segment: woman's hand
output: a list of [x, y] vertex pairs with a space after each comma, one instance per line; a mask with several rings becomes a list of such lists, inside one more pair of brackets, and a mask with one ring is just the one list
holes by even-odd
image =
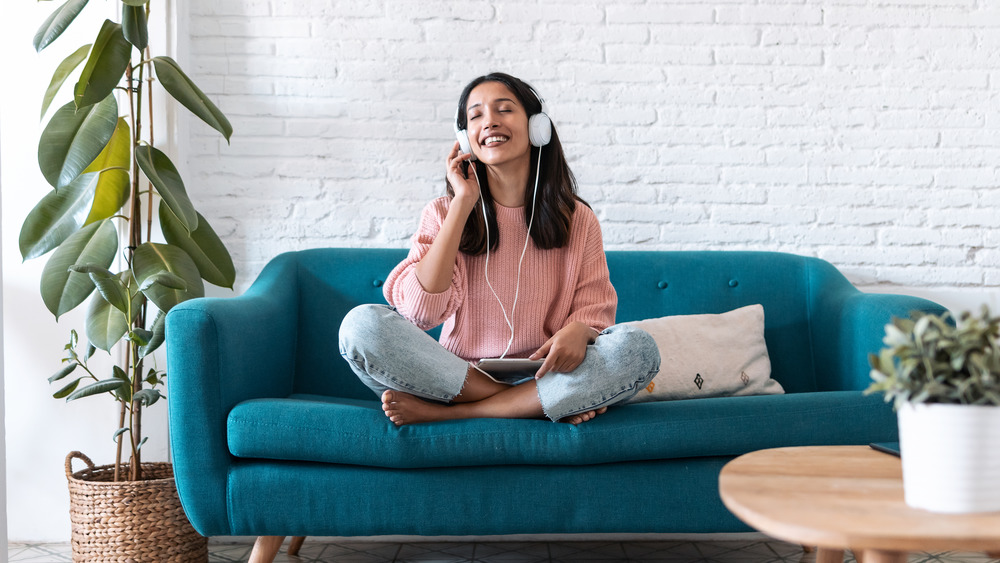
[[471, 155], [461, 153], [457, 140], [447, 158], [446, 167], [447, 179], [455, 194], [448, 208], [447, 215], [429, 249], [416, 265], [416, 276], [424, 290], [430, 293], [440, 293], [446, 291], [451, 285], [463, 230], [466, 223], [479, 198], [479, 188], [474, 175], [466, 178], [462, 171], [462, 163], [470, 159]]
[[583, 323], [573, 322], [562, 328], [529, 358], [535, 360], [545, 358], [543, 364], [535, 374], [537, 380], [550, 371], [566, 373], [573, 371], [582, 363], [586, 356], [587, 346], [595, 341], [598, 333]]
[[[447, 180], [455, 192], [453, 203], [456, 203], [470, 211], [474, 207], [480, 196], [479, 191], [479, 185], [471, 168], [475, 165], [471, 163], [472, 154], [462, 154], [457, 140], [447, 158], [446, 175]], [[468, 163], [469, 173], [467, 178], [462, 169], [467, 165], [462, 163]]]

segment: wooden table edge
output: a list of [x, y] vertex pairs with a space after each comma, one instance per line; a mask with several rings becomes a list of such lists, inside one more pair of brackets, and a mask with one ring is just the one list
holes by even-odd
[[[839, 532], [788, 522], [746, 507], [736, 499], [732, 498], [729, 491], [723, 486], [724, 480], [733, 476], [733, 465], [749, 456], [771, 455], [782, 452], [794, 454], [813, 449], [822, 449], [825, 453], [837, 450], [845, 454], [866, 455], [870, 452], [873, 460], [893, 459], [888, 454], [877, 452], [866, 446], [795, 446], [791, 447], [770, 448], [747, 453], [727, 462], [719, 474], [719, 495], [726, 508], [746, 524], [759, 531], [777, 539], [802, 545], [816, 546], [828, 550], [876, 550], [888, 552], [935, 551], [949, 551], [958, 549], [973, 552], [985, 552], [995, 558], [1000, 552], [1000, 533], [995, 537], [935, 538], [922, 538], [917, 544], [909, 538], [880, 536], [876, 534]], [[999, 513], [986, 513], [991, 516], [1000, 517]], [[949, 517], [944, 514], [934, 516]]]

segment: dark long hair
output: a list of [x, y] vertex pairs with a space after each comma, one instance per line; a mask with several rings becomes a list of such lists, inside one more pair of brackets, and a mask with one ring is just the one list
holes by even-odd
[[[534, 170], [539, 170], [537, 201], [535, 203], [535, 218], [531, 225], [530, 235], [537, 247], [543, 249], [562, 248], [568, 243], [572, 218], [578, 200], [586, 205], [577, 194], [577, 182], [567, 162], [554, 124], [550, 142], [542, 148], [531, 146], [529, 183], [526, 187], [524, 205], [526, 226], [530, 221], [535, 174]], [[495, 250], [499, 242], [499, 230], [496, 218], [495, 203], [489, 190], [486, 165], [479, 161], [473, 161], [481, 187], [482, 198], [470, 214], [462, 234], [459, 250], [472, 256], [485, 253], [488, 245], [491, 250]], [[503, 84], [517, 97], [529, 116], [542, 112], [542, 103], [529, 85], [519, 79], [504, 73], [491, 73], [475, 79], [466, 86], [460, 97], [457, 121], [459, 129], [467, 129], [467, 106], [469, 95], [474, 88], [485, 82], [497, 82]], [[489, 226], [489, 242], [485, 226], [482, 206], [484, 202]], [[446, 186], [448, 195], [454, 197], [454, 190], [450, 183]], [[540, 171], [538, 167], [539, 153], [542, 159]]]

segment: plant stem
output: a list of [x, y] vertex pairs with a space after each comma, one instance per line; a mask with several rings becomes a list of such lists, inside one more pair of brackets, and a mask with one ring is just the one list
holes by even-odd
[[[147, 89], [149, 120], [149, 145], [154, 147], [154, 137], [153, 100], [152, 75], [148, 80], [150, 83]], [[151, 238], [153, 209], [153, 187], [150, 181], [147, 184], [148, 204], [146, 242], [150, 242]], [[151, 61], [151, 54], [148, 45], [146, 51], [146, 57], [147, 61]], [[147, 21], [149, 14], [149, 4], [145, 8]]]
[[[127, 253], [127, 260], [131, 269], [135, 250], [142, 244], [142, 214], [141, 197], [139, 189], [139, 172], [138, 161], [133, 157], [133, 166], [131, 182], [131, 212], [129, 222], [129, 241]], [[127, 73], [129, 84], [129, 95], [130, 109], [133, 125], [132, 131], [133, 151], [139, 146], [142, 133], [142, 93], [145, 65], [139, 63], [137, 80], [133, 81], [134, 68], [130, 63]], [[130, 471], [130, 480], [139, 480], [141, 476], [141, 459], [139, 454], [141, 409], [141, 405], [133, 401], [129, 408], [130, 414], [129, 429], [131, 450]], [[142, 388], [142, 380], [137, 374], [141, 373], [141, 366], [135, 344], [130, 341], [127, 345], [127, 354], [126, 373], [132, 385], [132, 396]], [[133, 328], [145, 328], [145, 309], [143, 305], [133, 318], [129, 312]]]
[[[131, 404], [131, 443], [132, 449], [130, 467], [130, 480], [137, 481], [142, 478], [141, 471], [141, 463], [139, 447], [139, 437], [141, 434], [141, 403], [133, 400]], [[128, 345], [132, 367], [131, 379], [133, 383], [133, 395], [141, 389], [142, 384], [141, 377], [141, 362], [138, 358], [137, 346], [131, 340]]]
[[[126, 91], [129, 98], [129, 115], [131, 122], [132, 139], [131, 194], [131, 217], [127, 218], [130, 227], [129, 242], [129, 248], [126, 254], [126, 259], [131, 269], [132, 261], [132, 242], [134, 238], [131, 232], [137, 210], [136, 202], [137, 198], [139, 169], [137, 160], [135, 156], [135, 149], [139, 143], [139, 131], [136, 117], [133, 82], [134, 67], [131, 63], [126, 67], [125, 78], [127, 86]], [[118, 482], [121, 478], [120, 471], [123, 447], [123, 434], [119, 434], [117, 440], [114, 481]], [[119, 428], [124, 428], [129, 407], [123, 399], [120, 414]], [[127, 352], [125, 369], [127, 375], [130, 365], [129, 356]], [[134, 438], [129, 438], [133, 445], [130, 449], [134, 450]], [[134, 460], [130, 465], [134, 465]]]
[[[114, 475], [114, 481], [117, 482], [121, 479], [120, 471], [123, 442], [123, 435], [120, 433], [116, 439], [117, 444], [116, 451]], [[119, 428], [123, 428], [125, 424], [127, 406], [123, 400], [121, 403], [121, 408], [119, 424]]]

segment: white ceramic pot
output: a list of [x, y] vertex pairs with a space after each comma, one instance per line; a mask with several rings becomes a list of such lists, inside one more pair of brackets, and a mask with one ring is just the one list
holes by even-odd
[[904, 404], [898, 412], [905, 500], [909, 506], [940, 513], [963, 513], [1000, 511], [1000, 406], [978, 406], [943, 404]]

